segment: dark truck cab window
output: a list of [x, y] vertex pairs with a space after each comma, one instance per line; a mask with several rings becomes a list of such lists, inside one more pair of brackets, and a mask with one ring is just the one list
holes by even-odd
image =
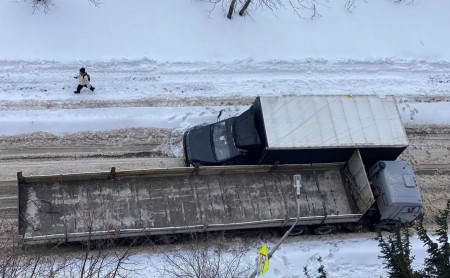
[[212, 131], [212, 145], [215, 157], [218, 162], [227, 160], [240, 154], [239, 150], [237, 150], [234, 144], [231, 134], [231, 125], [229, 121], [233, 119], [228, 119], [212, 125], [211, 127]]

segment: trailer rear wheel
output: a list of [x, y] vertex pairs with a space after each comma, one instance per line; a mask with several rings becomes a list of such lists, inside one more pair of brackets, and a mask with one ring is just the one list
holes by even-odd
[[370, 226], [371, 231], [376, 231], [378, 230], [383, 231], [392, 232], [395, 226], [396, 225], [382, 224], [374, 224]]
[[336, 232], [336, 227], [332, 225], [323, 225], [316, 227], [314, 230], [314, 234], [319, 235], [323, 235], [333, 233], [335, 230]]
[[146, 237], [142, 237], [143, 236], [139, 237], [130, 237], [122, 238], [119, 240], [119, 244], [122, 246], [139, 246], [147, 242], [148, 240], [148, 238]]
[[175, 234], [173, 235], [167, 235], [155, 236], [154, 241], [155, 243], [162, 244], [169, 244], [177, 242], [180, 238], [180, 236]]
[[295, 236], [304, 235], [309, 233], [309, 230], [307, 226], [295, 226], [292, 230], [289, 235], [291, 236]]
[[350, 232], [354, 232], [359, 231], [362, 227], [362, 225], [361, 224], [349, 223], [345, 223], [341, 225], [343, 226], [342, 227], [345, 231]]

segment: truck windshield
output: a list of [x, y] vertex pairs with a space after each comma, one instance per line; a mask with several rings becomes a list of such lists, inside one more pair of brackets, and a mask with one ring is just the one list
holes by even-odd
[[231, 138], [229, 129], [227, 131], [227, 120], [212, 125], [212, 132], [213, 148], [217, 161], [221, 161], [226, 160], [230, 158], [235, 155], [235, 149], [234, 144]]

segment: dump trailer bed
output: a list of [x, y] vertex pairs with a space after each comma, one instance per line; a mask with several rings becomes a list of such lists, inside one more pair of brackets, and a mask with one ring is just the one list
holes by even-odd
[[19, 232], [25, 244], [52, 243], [123, 237], [186, 233], [206, 231], [229, 230], [274, 227], [281, 227], [294, 223], [296, 215], [295, 189], [292, 184], [293, 175], [302, 174], [301, 202], [301, 214], [300, 225], [357, 222], [374, 201], [358, 151], [348, 163], [318, 164], [317, 165], [237, 166], [157, 169], [133, 171], [115, 172], [113, 168], [110, 172], [47, 176], [24, 177], [18, 172], [19, 196]]

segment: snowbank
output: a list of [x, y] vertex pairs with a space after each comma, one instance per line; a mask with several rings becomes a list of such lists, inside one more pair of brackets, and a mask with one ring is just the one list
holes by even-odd
[[391, 0], [369, 1], [356, 1], [350, 11], [344, 8], [348, 0], [320, 1], [317, 9], [321, 16], [312, 21], [298, 18], [290, 7], [280, 8], [273, 13], [269, 10], [258, 9], [249, 16], [241, 17], [236, 13], [231, 21], [226, 18], [220, 4], [215, 7], [206, 1], [176, 0], [139, 0], [133, 1], [109, 0], [96, 7], [86, 0], [54, 0], [54, 5], [46, 14], [41, 10], [34, 13], [29, 2], [0, 1], [0, 17], [3, 23], [2, 34], [0, 38], [0, 60], [32, 60], [39, 59], [65, 61], [119, 59], [140, 59], [144, 57], [158, 61], [229, 61], [247, 59], [265, 60], [318, 59], [334, 60], [339, 59], [374, 60], [390, 58], [436, 61], [450, 61], [450, 38], [448, 34], [450, 2], [418, 0], [396, 4]]

